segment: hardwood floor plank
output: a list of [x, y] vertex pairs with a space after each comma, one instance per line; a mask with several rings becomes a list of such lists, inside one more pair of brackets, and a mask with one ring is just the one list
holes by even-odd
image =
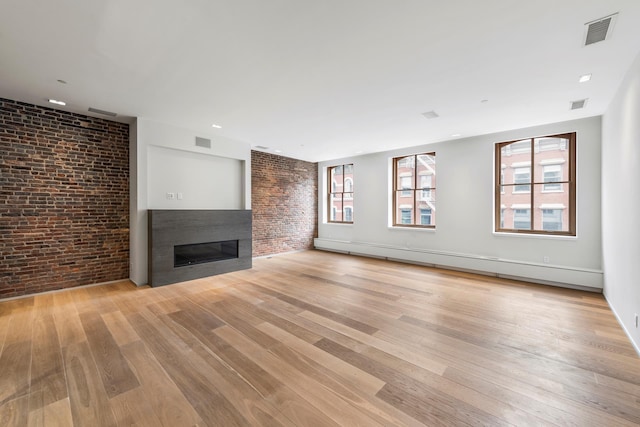
[[368, 334], [376, 333], [377, 329], [366, 324], [323, 308], [273, 290], [262, 287], [265, 293], [272, 295], [285, 302], [305, 310], [327, 318], [344, 325]]
[[34, 411], [29, 412], [28, 423], [29, 427], [39, 426], [56, 427], [65, 427], [73, 425], [72, 415], [70, 406], [70, 402], [68, 398], [65, 398], [49, 404]]
[[67, 389], [60, 345], [52, 314], [42, 313], [36, 317], [33, 330], [31, 367], [30, 396], [29, 410], [33, 411], [67, 398]]
[[[429, 414], [434, 416], [436, 420], [447, 420], [451, 424], [462, 422], [472, 425], [498, 425], [502, 424], [500, 419], [446, 393], [442, 389], [438, 391], [433, 389], [430, 385], [420, 382], [392, 368], [342, 346], [327, 339], [322, 339], [314, 345], [354, 366], [379, 378], [386, 383], [377, 396], [414, 417], [425, 422], [433, 422], [433, 417], [425, 417], [420, 408], [426, 405], [434, 408], [429, 410]], [[397, 401], [402, 401], [403, 405], [397, 405]], [[412, 408], [413, 404], [419, 407]]]
[[0, 405], [17, 399], [23, 396], [28, 396], [29, 392], [30, 380], [31, 346], [31, 341], [12, 342], [6, 344], [0, 356]]
[[181, 351], [174, 344], [180, 342], [179, 338], [165, 330], [161, 330], [155, 327], [141, 313], [131, 313], [127, 317], [139, 336], [144, 337], [145, 343], [202, 419], [207, 423], [217, 422], [221, 425], [230, 426], [242, 426], [246, 424], [246, 420], [233, 406], [215, 386], [206, 380], [208, 374], [206, 366], [200, 358], [195, 358], [193, 354]]
[[[280, 418], [279, 406], [291, 400], [291, 393], [283, 392], [282, 384], [251, 361], [243, 357], [241, 361], [230, 359], [226, 350], [231, 348], [228, 344], [216, 336], [202, 340], [202, 336], [198, 337], [189, 330], [170, 320], [168, 315], [159, 319], [208, 365], [207, 378], [247, 421], [251, 425], [290, 425], [285, 418]], [[207, 336], [213, 335], [211, 331], [206, 331]], [[239, 362], [247, 365], [239, 366]], [[235, 352], [236, 356], [242, 354]], [[236, 370], [238, 366], [240, 371]]]
[[102, 319], [116, 343], [120, 347], [121, 347], [132, 342], [139, 341], [140, 337], [136, 333], [130, 325], [120, 310], [116, 310], [101, 315]]
[[65, 292], [58, 292], [54, 294], [54, 301], [55, 307], [53, 313], [54, 319], [61, 347], [65, 347], [71, 344], [86, 341], [87, 338], [81, 323], [72, 295], [72, 290]]
[[28, 419], [29, 413], [28, 409], [29, 401], [29, 396], [26, 394], [18, 398], [0, 403], [0, 425], [8, 427], [22, 427], [28, 425]]
[[107, 395], [111, 398], [139, 386], [140, 384], [128, 365], [126, 360], [121, 353], [119, 347], [103, 321], [99, 314], [87, 311], [80, 314], [80, 318], [87, 336], [90, 347]]
[[92, 426], [113, 426], [117, 424], [106, 393], [102, 384], [101, 377], [96, 366], [88, 342], [72, 343], [65, 348], [63, 356], [68, 387], [71, 411], [74, 425], [79, 426], [83, 425]]
[[226, 326], [217, 329], [213, 332], [247, 355], [255, 362], [281, 382], [286, 382], [292, 390], [340, 425], [361, 426], [378, 426], [382, 425], [369, 415], [363, 412], [359, 408], [355, 407], [322, 386], [306, 374], [288, 365], [268, 351], [230, 327]]
[[202, 423], [201, 419], [173, 381], [172, 381], [156, 358], [150, 353], [142, 341], [136, 341], [125, 345], [120, 349], [129, 362], [141, 383], [142, 393], [135, 396], [136, 401], [143, 399], [149, 402], [161, 425], [165, 427], [180, 426], [191, 426]]

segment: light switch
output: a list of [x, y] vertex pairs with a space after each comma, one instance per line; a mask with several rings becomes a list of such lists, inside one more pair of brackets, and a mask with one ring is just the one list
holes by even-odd
[[182, 192], [178, 192], [177, 194], [177, 198], [178, 200], [182, 200], [183, 198], [183, 194]]

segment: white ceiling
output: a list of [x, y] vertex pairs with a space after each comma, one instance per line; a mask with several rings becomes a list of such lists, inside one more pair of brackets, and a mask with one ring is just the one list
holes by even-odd
[[[91, 0], [0, 0], [0, 97], [49, 106], [47, 98], [64, 99], [68, 111], [87, 113], [88, 106], [118, 113], [122, 118], [139, 117], [175, 124], [204, 134], [224, 136], [279, 151], [283, 155], [313, 162], [434, 142], [506, 130], [602, 114], [640, 49], [640, 1], [636, 0], [438, 0]], [[584, 24], [619, 11], [611, 39], [583, 48]], [[589, 97], [586, 109], [570, 111], [570, 101]], [[434, 109], [441, 117], [427, 121], [421, 114]], [[592, 81], [578, 84], [579, 76], [591, 73]], [[214, 122], [223, 128], [210, 128]]]

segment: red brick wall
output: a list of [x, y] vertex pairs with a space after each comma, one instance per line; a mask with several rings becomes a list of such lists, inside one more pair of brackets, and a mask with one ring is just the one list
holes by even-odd
[[317, 206], [318, 179], [317, 164], [252, 150], [251, 164], [252, 172], [253, 248], [253, 257], [313, 248], [313, 240], [317, 235]]
[[129, 125], [55, 110], [0, 98], [0, 298], [127, 278], [129, 270], [129, 167], [128, 161]]

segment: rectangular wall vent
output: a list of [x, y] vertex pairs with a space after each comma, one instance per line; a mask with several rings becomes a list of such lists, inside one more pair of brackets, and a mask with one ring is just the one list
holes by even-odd
[[426, 118], [429, 119], [431, 119], [439, 117], [439, 116], [436, 112], [432, 110], [433, 111], [429, 111], [421, 114]]
[[585, 24], [585, 32], [584, 45], [586, 46], [606, 40], [611, 35], [617, 14], [617, 13]]
[[256, 145], [255, 148], [262, 150], [267, 150], [270, 148], [265, 146], [260, 145]]
[[98, 109], [91, 107], [87, 109], [89, 110], [87, 111], [107, 116], [114, 117], [118, 115], [116, 113]]
[[588, 99], [581, 99], [583, 100], [579, 100], [573, 101], [571, 103], [571, 110], [581, 109], [585, 107], [587, 100]]
[[211, 140], [206, 138], [196, 137], [196, 141], [195, 142], [196, 146], [206, 148], [211, 148]]

